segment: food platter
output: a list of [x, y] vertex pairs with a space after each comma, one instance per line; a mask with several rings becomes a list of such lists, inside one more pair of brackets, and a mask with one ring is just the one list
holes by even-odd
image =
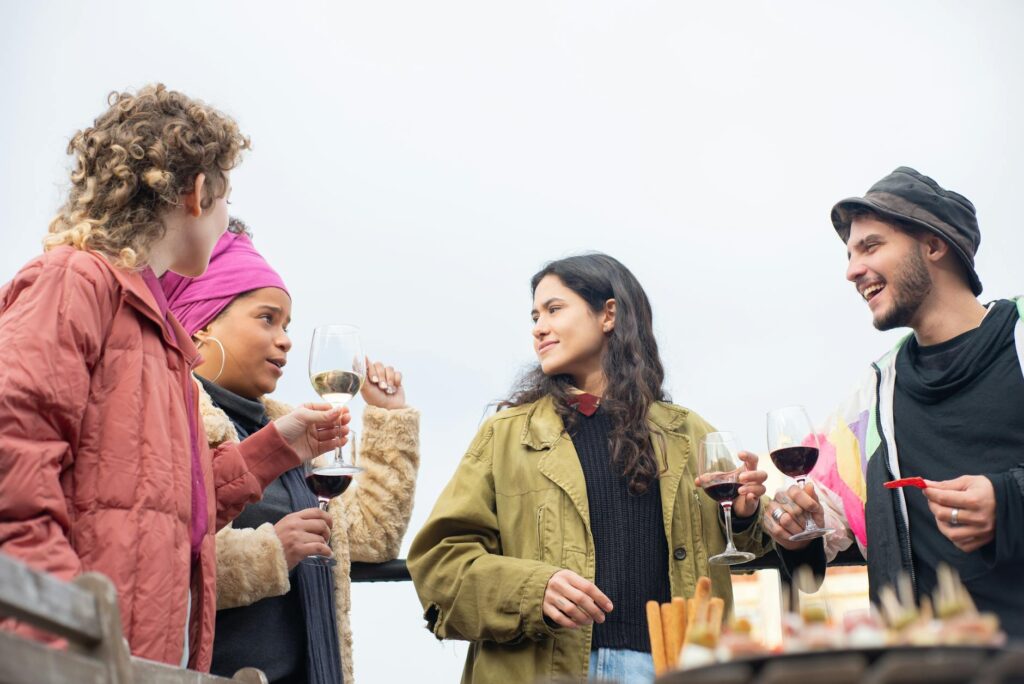
[[[952, 677], [942, 681], [957, 681], [956, 672], [963, 671], [965, 683], [996, 655], [1014, 649], [994, 646], [892, 646], [873, 648], [824, 650], [766, 654], [737, 657], [729, 661], [667, 673], [657, 680], [657, 684], [700, 684], [704, 683], [729, 684], [764, 680], [772, 669], [770, 681], [792, 681], [796, 684], [807, 684], [827, 672], [830, 682], [857, 681], [880, 667], [893, 667], [916, 670], [921, 675], [939, 671]], [[1017, 645], [1019, 652], [1024, 646]]]

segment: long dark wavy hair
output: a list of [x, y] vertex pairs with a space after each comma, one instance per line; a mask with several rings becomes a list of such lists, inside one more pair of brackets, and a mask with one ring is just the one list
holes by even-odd
[[[664, 371], [653, 332], [652, 310], [647, 295], [634, 275], [619, 261], [605, 254], [595, 253], [569, 257], [551, 262], [531, 278], [531, 292], [535, 292], [541, 280], [549, 275], [555, 276], [567, 287], [584, 299], [595, 313], [602, 311], [610, 298], [616, 301], [615, 325], [606, 338], [602, 364], [607, 384], [601, 405], [611, 421], [610, 449], [613, 465], [627, 479], [630, 492], [637, 495], [645, 493], [658, 476], [660, 470], [651, 443], [651, 432], [646, 419], [652, 402], [669, 399], [663, 389]], [[579, 415], [569, 404], [574, 379], [568, 375], [545, 375], [539, 364], [525, 372], [517, 382], [508, 399], [500, 403], [502, 407], [520, 406], [550, 395], [557, 411], [567, 429], [572, 429]]]

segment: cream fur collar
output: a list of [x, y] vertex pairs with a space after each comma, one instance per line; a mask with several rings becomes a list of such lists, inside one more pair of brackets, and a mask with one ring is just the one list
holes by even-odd
[[[208, 443], [213, 447], [231, 441], [239, 441], [237, 433], [231, 421], [223, 410], [213, 404], [213, 401], [200, 382], [196, 381], [199, 394], [200, 413]], [[259, 400], [265, 405], [269, 419], [274, 420], [291, 412], [291, 407], [268, 397], [264, 397]]]

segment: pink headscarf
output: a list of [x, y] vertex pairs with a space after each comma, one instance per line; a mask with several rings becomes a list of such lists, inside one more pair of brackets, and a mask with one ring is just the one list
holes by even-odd
[[276, 287], [288, 293], [283, 280], [255, 248], [246, 234], [226, 232], [220, 238], [213, 251], [208, 268], [204, 274], [196, 278], [184, 277], [169, 271], [160, 278], [162, 288], [167, 298], [170, 309], [188, 333], [192, 336], [212, 321], [240, 294], [265, 287]]

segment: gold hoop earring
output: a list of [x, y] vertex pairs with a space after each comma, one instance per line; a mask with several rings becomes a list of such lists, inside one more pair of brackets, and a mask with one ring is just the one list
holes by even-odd
[[205, 345], [208, 340], [212, 340], [219, 348], [222, 356], [222, 360], [219, 371], [210, 381], [211, 382], [216, 383], [219, 378], [222, 374], [225, 368], [226, 362], [226, 352], [224, 346], [217, 337], [210, 335], [207, 338], [201, 341], [198, 347], [201, 349], [203, 345]]

